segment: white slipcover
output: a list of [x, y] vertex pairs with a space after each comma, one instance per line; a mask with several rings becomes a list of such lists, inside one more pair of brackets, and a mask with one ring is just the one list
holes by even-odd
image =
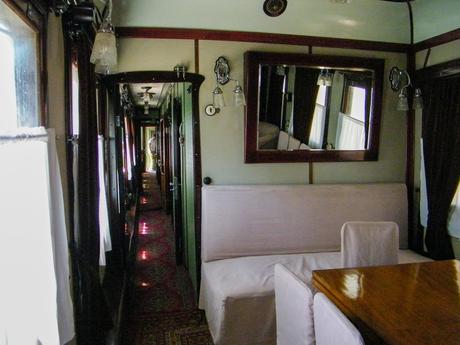
[[393, 265], [398, 263], [399, 232], [398, 225], [393, 222], [347, 222], [342, 226], [341, 233], [341, 239], [342, 267], [349, 267], [378, 266], [383, 265]]
[[288, 133], [285, 132], [280, 130], [279, 135], [277, 147], [278, 150], [287, 150], [288, 146], [289, 137]]
[[276, 327], [277, 345], [314, 345], [315, 341], [313, 319], [313, 294], [312, 289], [284, 266], [280, 264], [276, 264], [274, 269], [275, 291], [276, 321]]
[[342, 225], [348, 221], [393, 221], [398, 224], [400, 231], [400, 249], [407, 248], [407, 192], [404, 184], [353, 184], [349, 185], [274, 185], [224, 186], [205, 186], [202, 190], [202, 262], [240, 256], [339, 251], [341, 247], [340, 232]]
[[316, 340], [316, 345], [365, 345], [362, 337], [359, 331], [341, 311], [322, 293], [317, 293], [314, 298], [314, 324]]
[[295, 150], [299, 149], [301, 142], [297, 139], [291, 136], [292, 137], [289, 137], [288, 149], [291, 150]]
[[[200, 308], [205, 310], [211, 334], [216, 345], [276, 345], [275, 303], [274, 298], [274, 264], [281, 264], [297, 275], [299, 279], [308, 283], [312, 281], [312, 270], [336, 268], [341, 268], [341, 253], [337, 251], [324, 253], [310, 253], [283, 255], [250, 256], [205, 262], [202, 265], [202, 276], [200, 294]], [[408, 250], [400, 250], [399, 255], [399, 263], [406, 263], [430, 261], [426, 258]]]
[[[282, 264], [305, 282], [310, 282], [313, 269], [341, 268], [341, 226], [348, 221], [392, 221], [398, 224], [400, 231], [400, 248], [407, 248], [407, 191], [404, 184], [356, 184], [352, 185], [305, 185], [205, 186], [202, 190], [202, 276], [200, 294], [200, 308], [205, 310], [211, 334], [216, 345], [272, 345], [276, 343], [274, 284], [274, 264]], [[408, 251], [400, 251], [399, 263], [421, 262], [429, 259]]]

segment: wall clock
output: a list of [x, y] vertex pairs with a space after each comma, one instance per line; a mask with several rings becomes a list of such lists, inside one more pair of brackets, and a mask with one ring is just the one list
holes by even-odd
[[266, 15], [270, 16], [271, 17], [276, 17], [282, 14], [285, 10], [287, 6], [287, 0], [265, 0], [263, 5], [263, 9]]

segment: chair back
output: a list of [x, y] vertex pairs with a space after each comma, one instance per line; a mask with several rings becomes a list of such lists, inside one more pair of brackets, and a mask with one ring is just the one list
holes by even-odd
[[317, 293], [314, 298], [313, 308], [314, 312], [314, 326], [316, 341], [316, 345], [365, 345], [362, 337], [359, 331], [341, 311], [322, 293]]
[[315, 341], [313, 319], [313, 293], [309, 286], [301, 280], [284, 266], [280, 264], [276, 264], [274, 269], [275, 285], [276, 324], [277, 338], [277, 345], [314, 345]]
[[377, 266], [398, 264], [399, 240], [399, 229], [397, 224], [393, 222], [347, 222], [342, 226], [341, 233], [341, 248], [342, 266], [347, 268], [352, 267]]

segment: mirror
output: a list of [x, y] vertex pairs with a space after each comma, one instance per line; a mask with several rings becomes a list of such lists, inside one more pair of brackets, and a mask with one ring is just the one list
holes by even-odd
[[245, 150], [247, 163], [266, 162], [339, 161], [377, 160], [378, 154], [378, 144], [384, 60], [349, 57], [251, 52], [246, 52], [245, 57], [245, 76], [248, 104], [246, 111], [246, 137]]

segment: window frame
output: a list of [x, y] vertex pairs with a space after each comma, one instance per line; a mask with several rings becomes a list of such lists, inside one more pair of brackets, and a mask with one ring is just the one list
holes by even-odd
[[37, 90], [39, 91], [38, 100], [38, 126], [42, 126], [47, 127], [48, 122], [47, 91], [47, 75], [46, 52], [46, 25], [48, 13], [47, 12], [47, 7], [44, 0], [0, 0], [8, 7], [29, 27], [36, 33], [37, 37], [36, 43], [37, 61], [37, 73], [38, 81]]

